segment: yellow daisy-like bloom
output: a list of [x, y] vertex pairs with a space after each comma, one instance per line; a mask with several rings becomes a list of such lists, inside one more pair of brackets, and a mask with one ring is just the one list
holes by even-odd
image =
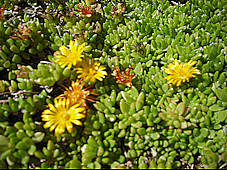
[[190, 68], [198, 62], [190, 60], [188, 63], [180, 64], [179, 65], [179, 61], [175, 59], [174, 62], [174, 64], [170, 64], [167, 66], [169, 67], [164, 70], [167, 74], [171, 74], [168, 76], [164, 78], [170, 81], [167, 82], [170, 83], [177, 85], [175, 86], [179, 86], [182, 82], [189, 81], [190, 78], [195, 77], [197, 77], [193, 74], [200, 74], [200, 72], [196, 67], [192, 68]]
[[81, 45], [79, 45], [77, 40], [73, 41], [71, 39], [69, 46], [69, 50], [67, 47], [63, 46], [62, 45], [59, 49], [61, 53], [62, 54], [56, 55], [56, 59], [54, 61], [60, 65], [63, 68], [67, 66], [68, 66], [69, 70], [74, 64], [74, 66], [79, 62], [83, 60], [81, 58], [85, 56], [83, 55], [82, 54], [82, 53], [84, 49], [85, 43], [84, 43]]
[[105, 76], [106, 74], [107, 76], [107, 72], [103, 70], [107, 69], [104, 66], [100, 65], [100, 63], [96, 61], [90, 60], [85, 60], [85, 61], [81, 63], [80, 67], [79, 67], [75, 69], [79, 75], [78, 78], [80, 78], [85, 81], [95, 82], [97, 78], [100, 81], [102, 81]]
[[93, 91], [88, 88], [90, 87], [84, 88], [83, 89], [84, 84], [81, 81], [77, 80], [76, 82], [72, 81], [71, 85], [68, 89], [66, 86], [66, 92], [65, 90], [63, 95], [62, 93], [58, 98], [64, 97], [69, 99], [70, 100], [70, 104], [79, 104], [86, 107], [86, 100], [90, 101], [95, 102], [95, 98], [91, 96], [89, 96], [90, 94], [94, 95], [98, 95], [97, 94], [92, 92]]
[[61, 98], [59, 99], [55, 98], [54, 101], [54, 105], [50, 104], [48, 104], [49, 107], [50, 108], [43, 111], [42, 116], [41, 116], [43, 121], [48, 121], [44, 124], [44, 128], [50, 128], [50, 132], [54, 130], [55, 128], [55, 134], [56, 136], [62, 134], [65, 130], [65, 126], [70, 134], [71, 133], [72, 133], [73, 126], [72, 122], [73, 123], [80, 126], [82, 125], [82, 122], [78, 120], [83, 118], [86, 116], [85, 115], [80, 113], [86, 109], [83, 107], [82, 107], [78, 104], [76, 104], [72, 106], [70, 106], [70, 101], [69, 99]]

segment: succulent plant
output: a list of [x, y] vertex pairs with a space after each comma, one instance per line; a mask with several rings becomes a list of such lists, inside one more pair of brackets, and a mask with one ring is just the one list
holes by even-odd
[[[175, 169], [212, 168], [225, 169], [227, 157], [226, 142], [226, 109], [227, 105], [226, 96], [226, 4], [225, 0], [213, 1], [196, 0], [184, 1], [129, 0], [121, 1], [101, 1], [87, 0], [83, 1], [69, 0], [42, 1], [32, 0], [1, 0], [0, 5], [0, 70], [1, 74], [0, 87], [0, 168], [9, 169], [31, 168], [37, 169], [42, 168], [63, 169], [74, 168], [99, 169], [112, 168], [143, 169], [168, 168]], [[80, 107], [86, 107], [86, 116], [82, 121], [82, 126], [72, 129], [67, 125], [70, 133], [66, 132], [56, 136], [43, 127], [44, 123], [40, 114], [48, 107], [53, 114], [52, 99], [63, 92], [60, 88], [66, 86], [66, 92], [70, 92], [69, 82], [77, 82], [80, 73], [72, 69], [60, 67], [54, 60], [64, 46], [75, 40], [80, 44], [84, 44], [83, 54], [87, 61], [94, 61], [105, 67], [105, 79], [88, 84], [84, 82], [83, 86], [95, 95], [96, 99], [88, 97], [93, 103], [75, 100], [71, 100], [77, 104], [84, 103]], [[179, 86], [168, 84], [165, 78], [167, 74], [164, 70], [175, 60], [185, 64], [191, 61], [197, 61], [196, 66], [201, 74], [191, 81], [183, 83]], [[62, 99], [67, 96], [61, 95]]]
[[7, 87], [8, 85], [9, 87], [9, 82], [8, 82], [4, 80], [0, 80], [0, 92], [5, 92]]
[[204, 149], [203, 154], [204, 156], [201, 158], [201, 162], [202, 160], [203, 164], [207, 165], [204, 167], [209, 168], [217, 168], [218, 159], [218, 155], [210, 150], [209, 149], [205, 150], [207, 149]]
[[[63, 69], [57, 64], [53, 63], [47, 64], [45, 64], [39, 63], [37, 69], [33, 69], [29, 74], [29, 78], [36, 83], [43, 86], [47, 85], [48, 86], [52, 86], [58, 81], [63, 81], [64, 79], [69, 77], [71, 72], [68, 68]], [[63, 78], [64, 77], [66, 78]]]
[[168, 125], [170, 129], [173, 128], [178, 128], [183, 129], [187, 128], [191, 126], [191, 123], [186, 121], [185, 118], [187, 116], [189, 109], [188, 110], [184, 102], [176, 103], [176, 101], [172, 100], [169, 98], [167, 98], [165, 105], [161, 106], [162, 108], [160, 114], [159, 112], [159, 117], [160, 117], [165, 121], [167, 122], [167, 127]]

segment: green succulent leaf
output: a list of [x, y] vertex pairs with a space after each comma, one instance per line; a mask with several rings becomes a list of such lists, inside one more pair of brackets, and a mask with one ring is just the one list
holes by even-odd
[[41, 132], [36, 132], [34, 135], [34, 137], [32, 137], [32, 141], [36, 142], [40, 142], [44, 139], [45, 135], [45, 133]]
[[214, 113], [214, 117], [216, 121], [216, 123], [219, 123], [225, 121], [227, 117], [227, 111], [225, 110], [217, 112]]
[[7, 150], [8, 150], [9, 139], [6, 137], [2, 135], [0, 135], [0, 153], [2, 153]]

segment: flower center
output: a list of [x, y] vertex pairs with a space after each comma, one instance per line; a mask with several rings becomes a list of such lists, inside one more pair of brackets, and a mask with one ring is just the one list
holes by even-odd
[[93, 75], [96, 74], [97, 70], [93, 68], [90, 68], [89, 70], [89, 74]]
[[178, 74], [180, 79], [185, 79], [186, 77], [186, 73], [184, 71], [180, 71]]
[[61, 112], [59, 115], [59, 119], [63, 121], [68, 121], [70, 118], [70, 114], [67, 112]]
[[69, 114], [64, 114], [63, 117], [64, 120], [67, 121], [69, 120], [70, 116]]
[[72, 99], [78, 100], [84, 98], [84, 94], [83, 91], [75, 90], [71, 92], [71, 95], [69, 92], [69, 97], [70, 95]]

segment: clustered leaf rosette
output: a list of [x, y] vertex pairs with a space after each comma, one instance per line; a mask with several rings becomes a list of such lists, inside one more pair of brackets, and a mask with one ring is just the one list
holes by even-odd
[[114, 71], [110, 74], [113, 76], [117, 83], [121, 83], [130, 86], [128, 87], [132, 87], [132, 81], [135, 77], [135, 74], [130, 72], [132, 68], [132, 66], [128, 67], [124, 72], [123, 70], [118, 67], [120, 66], [113, 67]]
[[48, 121], [44, 124], [44, 128], [50, 128], [50, 131], [53, 131], [55, 128], [55, 136], [62, 135], [67, 127], [68, 132], [72, 134], [73, 125], [71, 124], [82, 125], [82, 121], [77, 120], [85, 118], [85, 113], [87, 106], [86, 101], [95, 102], [96, 98], [89, 95], [98, 95], [94, 93], [90, 87], [85, 87], [85, 82], [89, 82], [93, 83], [97, 80], [102, 81], [107, 73], [105, 70], [106, 68], [97, 61], [90, 59], [85, 58], [83, 53], [85, 44], [79, 45], [77, 40], [73, 41], [71, 40], [69, 44], [69, 48], [62, 46], [58, 49], [61, 51], [56, 53], [54, 61], [58, 64], [63, 68], [68, 67], [69, 70], [73, 67], [76, 67], [75, 70], [79, 75], [77, 81], [71, 81], [71, 87], [65, 87], [64, 93], [58, 96], [54, 100], [54, 105], [48, 104], [49, 109], [44, 110], [42, 114], [42, 121]]
[[200, 74], [200, 72], [196, 67], [192, 68], [190, 68], [198, 62], [190, 60], [188, 63], [180, 64], [178, 60], [175, 59], [174, 62], [174, 64], [170, 64], [169, 63], [168, 68], [165, 68], [165, 72], [170, 75], [164, 78], [170, 81], [168, 81], [169, 85], [171, 83], [177, 86], [180, 86], [182, 82], [186, 82], [185, 81], [189, 82], [189, 79], [193, 77], [197, 77], [193, 74]]

